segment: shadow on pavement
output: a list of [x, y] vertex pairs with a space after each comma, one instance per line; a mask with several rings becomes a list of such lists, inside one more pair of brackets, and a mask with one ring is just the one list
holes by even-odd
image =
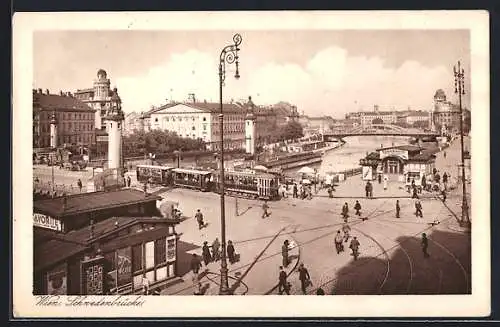
[[190, 243], [185, 242], [181, 240], [178, 240], [177, 247], [178, 247], [177, 262], [177, 272], [178, 276], [183, 276], [191, 270], [190, 265], [192, 257], [192, 254], [187, 252], [200, 248], [200, 246]]
[[429, 241], [427, 250], [429, 257], [424, 256], [421, 244], [421, 236], [400, 237], [396, 239], [397, 245], [392, 249], [386, 249], [390, 254], [389, 262], [383, 260], [384, 254], [374, 257], [360, 257], [357, 261], [352, 260], [345, 266], [339, 269], [334, 277], [330, 281], [318, 286], [323, 288], [330, 295], [370, 295], [383, 294], [387, 295], [410, 294], [418, 295], [429, 294], [471, 294], [471, 256], [470, 235], [439, 230], [434, 230], [427, 233]]

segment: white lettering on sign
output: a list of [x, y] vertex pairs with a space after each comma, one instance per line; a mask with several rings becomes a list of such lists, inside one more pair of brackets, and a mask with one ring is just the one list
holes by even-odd
[[403, 159], [408, 160], [408, 152], [403, 150], [397, 149], [388, 149], [381, 151], [380, 159], [381, 158], [382, 159], [389, 156], [397, 156]]
[[62, 225], [60, 220], [41, 214], [37, 213], [33, 213], [33, 225], [39, 227], [54, 230], [63, 232], [62, 231]]

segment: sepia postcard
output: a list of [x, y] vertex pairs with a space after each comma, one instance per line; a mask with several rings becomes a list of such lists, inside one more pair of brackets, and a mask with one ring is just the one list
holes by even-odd
[[302, 11], [254, 12], [15, 13], [13, 20], [13, 241], [12, 264], [13, 317], [18, 318], [114, 317], [119, 318], [243, 317], [477, 317], [490, 315], [489, 62], [489, 14], [485, 11]]

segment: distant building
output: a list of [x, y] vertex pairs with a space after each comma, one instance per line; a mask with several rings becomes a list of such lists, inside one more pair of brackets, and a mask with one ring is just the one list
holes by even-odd
[[93, 88], [79, 89], [75, 92], [74, 97], [87, 104], [95, 110], [95, 120], [94, 124], [96, 129], [105, 129], [106, 125], [103, 120], [109, 110], [115, 105], [115, 101], [113, 95], [117, 93], [117, 88], [110, 89], [110, 79], [108, 79], [106, 71], [100, 68], [97, 73], [97, 78], [93, 82]]
[[[174, 132], [181, 137], [186, 137], [194, 139], [201, 139], [209, 149], [217, 149], [220, 141], [219, 122], [220, 104], [206, 101], [199, 101], [192, 95], [190, 100], [182, 103], [172, 102], [154, 108], [142, 114], [142, 127], [144, 131], [157, 130], [166, 130]], [[267, 143], [275, 133], [277, 129], [296, 117], [296, 107], [283, 103], [268, 107], [256, 106], [250, 98], [246, 103], [238, 102], [227, 103], [223, 104], [225, 145], [225, 149], [237, 149], [245, 147], [245, 119], [248, 113], [252, 112], [255, 123], [255, 131], [256, 145]]]
[[[41, 88], [37, 90], [33, 89], [33, 148], [45, 148], [55, 144], [56, 147], [64, 144], [71, 145], [89, 145], [95, 143], [95, 122], [94, 117], [95, 111], [86, 104], [76, 98], [69, 92], [65, 93], [61, 91], [57, 94], [52, 94], [47, 89], [44, 94]], [[51, 135], [53, 138], [51, 143]]]
[[142, 114], [140, 113], [133, 112], [125, 115], [123, 134], [126, 135], [132, 134], [135, 130], [141, 131], [145, 129], [143, 127], [143, 123]]
[[[438, 89], [434, 96], [434, 110], [432, 114], [432, 119], [436, 130], [441, 130], [442, 126], [445, 126], [445, 129], [450, 132], [452, 131], [457, 132], [460, 130], [460, 109], [458, 105], [454, 104], [447, 100], [445, 92], [441, 89]], [[469, 110], [463, 107], [464, 122], [466, 122], [464, 129], [468, 129], [471, 127], [469, 125], [471, 114]]]
[[362, 112], [360, 116], [360, 125], [363, 127], [368, 127], [376, 123], [377, 122], [380, 124], [393, 124], [397, 122], [397, 115], [395, 112], [391, 111], [374, 111], [370, 112]]

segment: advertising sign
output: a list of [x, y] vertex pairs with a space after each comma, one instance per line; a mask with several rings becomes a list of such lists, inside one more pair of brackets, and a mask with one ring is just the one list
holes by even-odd
[[117, 251], [117, 273], [118, 285], [120, 286], [131, 282], [132, 274], [132, 259], [131, 261], [132, 255], [130, 246], [125, 248], [119, 249]]
[[172, 235], [172, 236], [167, 237], [166, 242], [167, 258], [167, 262], [172, 262], [176, 260], [176, 235]]
[[49, 229], [62, 232], [62, 224], [60, 220], [41, 214], [37, 213], [33, 213], [33, 225], [39, 227], [47, 229]]
[[67, 295], [67, 279], [66, 264], [62, 264], [47, 273], [47, 295]]
[[83, 281], [82, 289], [83, 295], [102, 295], [104, 292], [104, 257], [99, 257], [97, 258], [82, 262], [82, 283]]
[[373, 171], [372, 167], [366, 166], [362, 166], [362, 179], [365, 180], [373, 180]]
[[408, 160], [408, 152], [404, 150], [396, 149], [385, 149], [387, 150], [380, 151], [380, 159], [382, 159], [389, 156], [396, 156], [406, 160]]

